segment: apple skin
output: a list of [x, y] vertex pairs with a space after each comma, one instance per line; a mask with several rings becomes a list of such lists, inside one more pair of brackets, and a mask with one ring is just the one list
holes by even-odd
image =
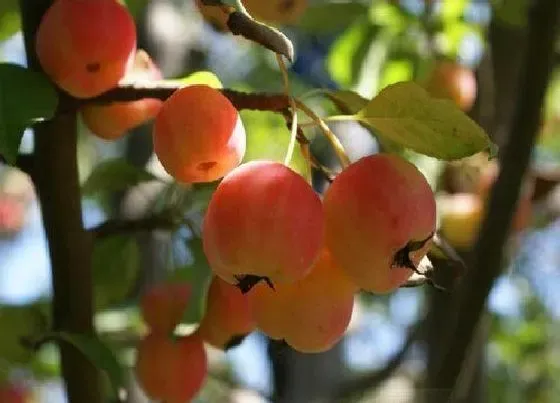
[[281, 163], [263, 160], [249, 162], [241, 165], [224, 178], [213, 195], [206, 211], [202, 231], [204, 252], [214, 273], [230, 284], [239, 284], [240, 277], [253, 276], [269, 279], [273, 284], [292, 282], [304, 277], [309, 273], [320, 252], [323, 243], [324, 221], [322, 204], [320, 198], [302, 176]]
[[451, 100], [463, 111], [469, 111], [474, 104], [477, 93], [477, 82], [473, 71], [466, 67], [454, 62], [446, 61], [438, 61], [435, 65], [424, 85], [427, 91], [433, 96], [439, 98], [445, 98]]
[[246, 136], [244, 127], [238, 112], [228, 99], [218, 90], [208, 86], [196, 84], [181, 88], [165, 101], [154, 122], [153, 133], [154, 150], [164, 169], [179, 182], [190, 183], [212, 182], [220, 179], [230, 172], [240, 164], [244, 156], [246, 148]]
[[[163, 104], [162, 100], [151, 98], [148, 98], [130, 102], [116, 102], [109, 105], [87, 105], [81, 109], [81, 116], [84, 123], [93, 134], [105, 140], [115, 140], [125, 135], [128, 131], [141, 125], [154, 118], [160, 110]], [[136, 54], [134, 64], [130, 70], [120, 82], [122, 84], [137, 84], [141, 85], [163, 79], [161, 71], [146, 52], [142, 50], [138, 50]]]
[[428, 251], [436, 225], [436, 205], [434, 195], [424, 175], [411, 163], [398, 155], [382, 153], [365, 157], [352, 164], [340, 173], [326, 191], [324, 199], [326, 245], [340, 267], [345, 270], [360, 288], [373, 293], [388, 293], [403, 284], [412, 275], [413, 270], [398, 261], [398, 256], [410, 242], [425, 242], [421, 248], [408, 254], [412, 264], [416, 267]]
[[89, 98], [94, 97], [116, 86], [132, 63], [136, 49], [136, 27], [133, 19], [126, 7], [114, 0], [56, 0], [49, 8], [44, 15], [38, 28], [35, 47], [38, 59], [45, 73], [62, 89], [77, 98]]

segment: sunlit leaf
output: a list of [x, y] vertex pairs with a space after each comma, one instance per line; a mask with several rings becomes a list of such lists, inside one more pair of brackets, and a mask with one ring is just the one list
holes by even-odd
[[105, 372], [109, 379], [112, 385], [114, 394], [117, 395], [120, 388], [125, 387], [125, 379], [123, 369], [112, 350], [101, 340], [97, 336], [63, 332], [57, 332], [49, 335], [49, 339], [60, 340], [71, 344], [77, 349], [94, 365], [99, 369]]
[[[349, 115], [353, 115], [357, 113], [367, 105], [369, 100], [352, 91], [344, 90], [339, 91], [329, 91], [325, 92], [326, 96], [333, 102], [342, 113]], [[362, 126], [366, 127], [382, 146], [383, 149], [394, 153], [403, 153], [403, 148], [387, 137], [380, 137], [375, 129], [370, 125], [364, 125]]]
[[419, 153], [445, 160], [453, 160], [463, 158], [485, 150], [495, 153], [495, 146], [481, 127], [455, 106], [451, 101], [433, 98], [420, 86], [412, 82], [403, 82], [386, 87], [361, 110], [355, 115], [356, 119], [375, 129], [378, 135]]
[[190, 85], [201, 84], [209, 86], [216, 89], [224, 88], [220, 80], [213, 72], [209, 71], [197, 71], [185, 77], [174, 79], [167, 79], [162, 82], [169, 83], [174, 83], [185, 86]]
[[332, 78], [342, 86], [350, 86], [355, 82], [362, 67], [365, 58], [370, 48], [373, 39], [378, 29], [373, 26], [365, 19], [361, 19], [355, 23], [342, 35], [337, 40], [333, 45], [329, 53], [327, 60], [327, 66]]

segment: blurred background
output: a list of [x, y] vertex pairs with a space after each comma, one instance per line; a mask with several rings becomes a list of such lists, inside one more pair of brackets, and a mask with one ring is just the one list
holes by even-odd
[[[321, 115], [334, 114], [333, 105], [311, 96], [315, 88], [352, 89], [369, 98], [388, 85], [405, 79], [426, 82], [437, 66], [447, 62], [451, 72], [438, 76], [437, 83], [464, 89], [469, 99], [469, 74], [476, 78], [476, 100], [462, 108], [485, 129], [499, 146], [508, 140], [516, 101], [519, 69], [523, 59], [529, 1], [440, 0], [350, 1], [309, 0], [307, 11], [298, 22], [280, 28], [294, 42], [296, 57], [289, 69], [293, 93], [304, 98]], [[359, 295], [346, 337], [329, 352], [313, 355], [300, 354], [255, 332], [238, 347], [227, 352], [211, 351], [211, 372], [197, 402], [329, 402], [334, 401], [399, 403], [418, 402], [441, 350], [440, 336], [453, 309], [454, 296], [426, 287], [401, 289], [387, 296]], [[539, 137], [509, 240], [502, 274], [492, 290], [462, 382], [464, 402], [559, 402], [560, 386], [560, 264], [560, 69], [556, 69], [548, 88]], [[212, 190], [211, 186], [179, 187], [171, 182], [152, 155], [149, 123], [114, 143], [101, 140], [80, 125], [79, 152], [80, 174], [84, 182], [84, 221], [89, 228], [109, 217], [137, 217], [170, 205], [181, 209], [191, 225], [174, 234], [159, 231], [113, 237], [96, 246], [94, 260], [97, 329], [126, 365], [134, 362], [134, 347], [142, 329], [136, 305], [138, 293], [149, 283], [171, 277], [191, 280], [203, 293], [210, 277], [196, 229]], [[20, 348], [17, 333], [37, 333], [48, 324], [51, 283], [48, 253], [36, 196], [28, 175], [4, 165], [0, 170], [0, 403], [11, 403], [8, 390], [24, 390], [29, 402], [58, 403], [66, 402], [60, 379], [57, 350], [47, 344], [34, 358]], [[238, 37], [223, 32], [200, 14], [193, 0], [126, 0], [138, 23], [139, 45], [153, 57], [166, 78], [184, 78], [201, 71], [212, 72], [228, 88], [250, 91], [282, 92], [282, 85], [274, 54]], [[418, 165], [437, 193], [440, 231], [466, 259], [475, 241], [488, 190], [496, 176], [496, 164], [479, 155], [450, 164], [406, 151], [405, 156]], [[264, 157], [282, 160], [290, 137], [282, 117], [268, 112], [241, 112], [248, 136], [247, 160]], [[2, 0], [0, 7], [0, 60], [26, 64], [16, 0]], [[369, 131], [354, 122], [331, 124], [353, 161], [390, 145], [378, 143]], [[312, 150], [325, 165], [337, 169], [336, 159], [325, 140], [311, 129], [305, 131], [312, 140]], [[128, 402], [148, 402], [135, 385], [131, 384]], [[185, 329], [200, 318], [196, 306], [185, 315]], [[145, 169], [156, 178], [150, 181], [130, 179]], [[32, 150], [33, 136], [26, 132], [21, 152]], [[303, 172], [302, 156], [297, 153], [291, 165]], [[322, 176], [312, 177], [318, 191], [327, 186]], [[560, 67], [560, 45], [555, 59]], [[197, 79], [212, 80], [211, 73]]]

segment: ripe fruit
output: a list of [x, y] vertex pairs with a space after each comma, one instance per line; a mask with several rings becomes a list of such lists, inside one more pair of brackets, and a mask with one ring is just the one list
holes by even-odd
[[483, 203], [479, 196], [468, 193], [459, 193], [450, 195], [441, 201], [440, 230], [442, 234], [449, 243], [457, 249], [466, 250], [472, 246], [478, 233], [484, 208]]
[[155, 334], [148, 334], [138, 345], [136, 364], [135, 369], [137, 378], [142, 388], [148, 397], [171, 403], [183, 403], [191, 401], [198, 393], [204, 383], [207, 373], [207, 358], [202, 339], [195, 334], [172, 340], [163, 335]]
[[309, 272], [319, 253], [322, 245], [324, 225], [322, 207], [320, 199], [303, 177], [281, 163], [269, 161], [251, 161], [240, 166], [224, 178], [211, 198], [203, 223], [203, 245], [205, 254], [213, 271], [228, 283], [237, 284], [248, 275], [267, 279], [274, 283], [292, 282], [303, 277]]
[[238, 113], [229, 100], [217, 90], [204, 85], [192, 85], [178, 90], [165, 102], [155, 120], [153, 133], [154, 149], [156, 154], [166, 171], [179, 181], [188, 183], [199, 182], [209, 182], [218, 180], [240, 164], [245, 152], [246, 142], [245, 130]]
[[30, 403], [32, 398], [31, 394], [29, 390], [23, 386], [18, 385], [14, 384], [6, 383], [0, 386], [0, 402], [5, 403]]
[[[124, 135], [127, 131], [136, 127], [155, 117], [161, 108], [163, 101], [156, 99], [146, 99], [130, 102], [117, 102], [110, 105], [89, 105], [84, 107], [81, 111], [82, 118], [84, 123], [92, 133], [103, 139], [110, 140], [116, 139]], [[148, 82], [162, 79], [162, 74], [146, 52], [139, 50], [136, 55], [134, 65], [121, 82], [122, 84]]]
[[[360, 159], [351, 165], [338, 175], [326, 192], [324, 200], [326, 235], [326, 244], [336, 262], [349, 274], [356, 284], [365, 290], [377, 293], [386, 293], [396, 288], [406, 281], [413, 272], [409, 267], [412, 263], [415, 267], [428, 251], [431, 236], [435, 230], [436, 218], [436, 207], [433, 193], [425, 178], [415, 166], [399, 156], [387, 154], [377, 154]], [[419, 243], [410, 248], [411, 242]]]
[[268, 1], [256, 0], [243, 0], [243, 3], [249, 13], [258, 20], [271, 23], [283, 24], [294, 23], [298, 21], [307, 8], [307, 0], [272, 0]]
[[309, 275], [294, 283], [277, 285], [274, 291], [262, 282], [256, 285], [248, 294], [253, 312], [258, 328], [274, 339], [283, 339], [296, 350], [307, 353], [320, 352], [330, 349], [343, 335], [350, 321], [353, 309], [354, 295], [357, 288], [343, 271], [334, 262], [328, 251], [324, 249]]
[[254, 330], [255, 325], [250, 310], [248, 299], [239, 289], [214, 275], [208, 291], [206, 309], [205, 313], [200, 323], [197, 331], [204, 341], [217, 348], [226, 349], [236, 346], [247, 334]]
[[164, 334], [168, 334], [173, 331], [176, 326], [180, 321], [185, 310], [191, 294], [191, 289], [189, 283], [170, 283], [168, 284], [159, 284], [151, 287], [142, 297], [140, 303], [140, 308], [143, 319], [153, 333]]
[[126, 8], [114, 0], [56, 0], [44, 15], [37, 32], [36, 47], [37, 56], [45, 72], [58, 86], [72, 95], [79, 98], [93, 97], [116, 86], [125, 73], [134, 55], [136, 44], [136, 33], [134, 21]]
[[440, 98], [446, 98], [451, 100], [460, 108], [465, 111], [470, 110], [474, 103], [477, 91], [477, 83], [473, 71], [459, 64], [448, 61], [441, 61], [436, 64], [425, 84], [425, 88], [432, 96]]
[[23, 201], [15, 196], [7, 194], [0, 194], [0, 235], [13, 235], [22, 229], [25, 223], [26, 215], [26, 207]]

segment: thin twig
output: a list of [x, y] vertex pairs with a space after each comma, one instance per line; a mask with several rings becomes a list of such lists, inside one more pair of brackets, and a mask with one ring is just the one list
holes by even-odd
[[404, 343], [400, 350], [392, 357], [382, 369], [371, 372], [349, 380], [342, 384], [336, 396], [336, 401], [344, 401], [350, 398], [361, 395], [376, 388], [391, 377], [398, 368], [402, 365], [411, 349], [420, 336], [422, 327], [426, 320], [422, 319], [412, 326]]
[[109, 220], [88, 230], [94, 238], [99, 239], [114, 235], [159, 230], [174, 230], [177, 226], [177, 221], [168, 215], [162, 215], [160, 214], [132, 220], [126, 219], [115, 219]]
[[296, 104], [299, 109], [303, 112], [317, 124], [325, 136], [331, 144], [337, 156], [342, 167], [344, 168], [350, 165], [350, 161], [342, 145], [339, 140], [334, 134], [331, 130], [321, 118], [306, 105], [302, 101], [296, 100]]

